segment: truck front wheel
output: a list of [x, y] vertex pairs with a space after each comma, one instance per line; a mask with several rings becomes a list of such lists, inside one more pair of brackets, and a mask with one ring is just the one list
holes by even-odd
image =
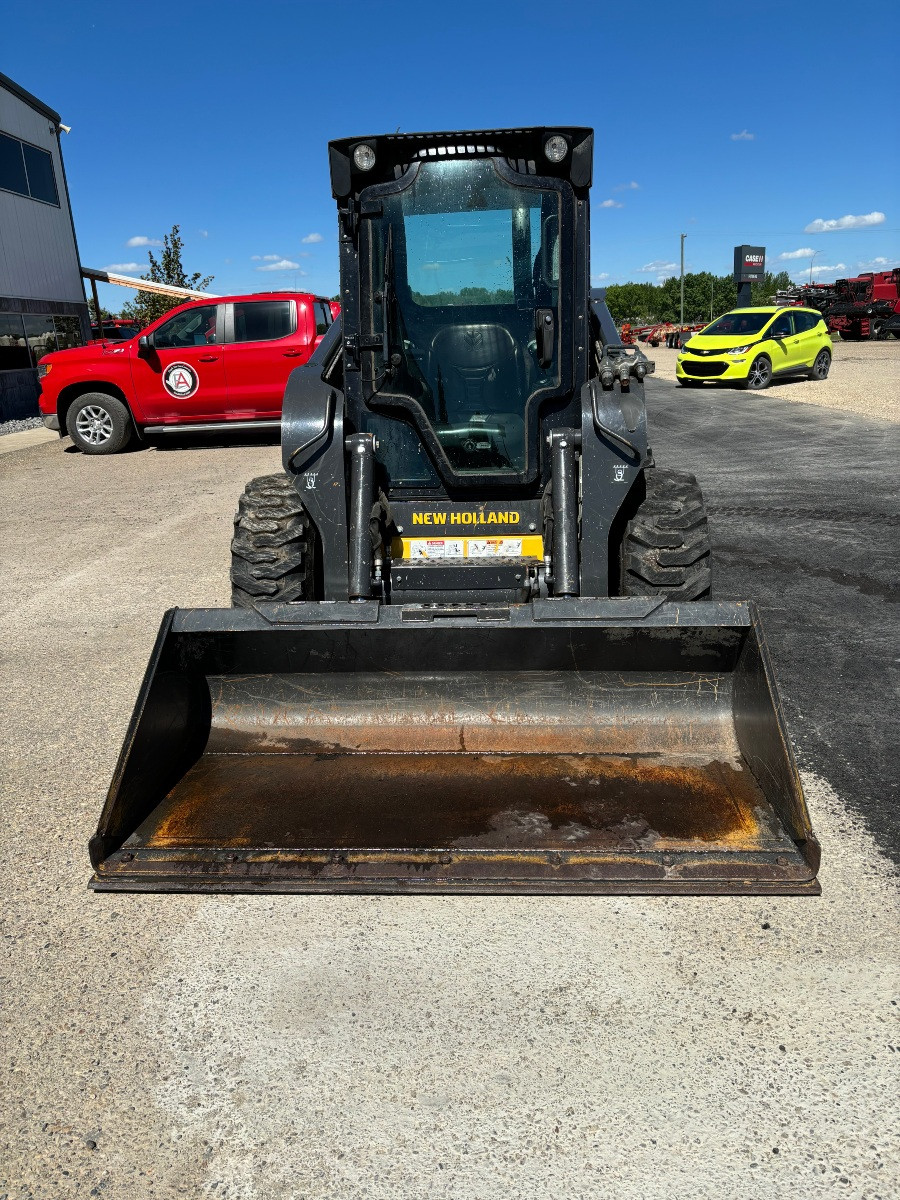
[[66, 419], [67, 430], [74, 444], [85, 454], [112, 454], [123, 450], [130, 441], [133, 427], [130, 414], [124, 404], [116, 398], [105, 393], [89, 393], [81, 396], [70, 406]]

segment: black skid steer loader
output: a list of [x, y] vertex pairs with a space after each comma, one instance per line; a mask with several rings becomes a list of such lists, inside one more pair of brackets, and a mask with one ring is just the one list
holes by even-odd
[[232, 610], [174, 610], [165, 616], [91, 850], [95, 889], [165, 891], [817, 893], [818, 854], [756, 613], [752, 604], [711, 600], [709, 538], [703, 500], [694, 477], [657, 468], [648, 445], [643, 380], [654, 367], [637, 348], [621, 345], [602, 296], [589, 291], [589, 234], [593, 131], [569, 127], [381, 136], [330, 143], [331, 180], [339, 216], [342, 317], [288, 384], [283, 410], [283, 474], [252, 480], [240, 500], [232, 549]]

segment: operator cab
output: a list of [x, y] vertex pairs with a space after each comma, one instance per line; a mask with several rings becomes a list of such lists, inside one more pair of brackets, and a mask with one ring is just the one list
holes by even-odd
[[[576, 231], [577, 196], [590, 180], [581, 178], [583, 153], [590, 150], [590, 130], [570, 130], [556, 136], [563, 158], [550, 160], [536, 131], [517, 131], [529, 145], [504, 145], [516, 131], [480, 135], [485, 145], [457, 147], [448, 133], [440, 146], [428, 145], [422, 134], [332, 144], [332, 180], [343, 213], [342, 276], [358, 282], [358, 305], [344, 303], [345, 383], [349, 412], [358, 429], [378, 437], [378, 456], [390, 494], [406, 489], [448, 492], [535, 485], [544, 472], [538, 427], [548, 407], [564, 409], [575, 397], [574, 324], [586, 320], [586, 207]], [[584, 306], [572, 302], [577, 292], [584, 292]]]

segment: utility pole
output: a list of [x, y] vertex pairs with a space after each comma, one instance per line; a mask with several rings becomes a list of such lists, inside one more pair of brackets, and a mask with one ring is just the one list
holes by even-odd
[[680, 265], [681, 269], [680, 274], [680, 323], [683, 327], [684, 321], [684, 243], [687, 235], [684, 233], [680, 233]]

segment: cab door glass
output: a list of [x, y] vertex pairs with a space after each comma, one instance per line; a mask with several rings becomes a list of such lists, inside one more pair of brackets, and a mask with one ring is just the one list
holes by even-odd
[[314, 308], [316, 327], [316, 336], [319, 337], [326, 333], [333, 319], [329, 305], [321, 301], [315, 301]]
[[153, 344], [156, 349], [177, 349], [194, 346], [202, 346], [215, 344], [217, 340], [216, 329], [217, 305], [203, 305], [180, 312], [157, 329], [153, 335]]
[[364, 333], [383, 336], [387, 356], [378, 348], [363, 373], [364, 391], [381, 403], [388, 391], [407, 407], [414, 422], [427, 425], [454, 475], [514, 475], [528, 469], [526, 422], [537, 423], [532, 398], [551, 395], [560, 385], [560, 231], [561, 193], [555, 189], [524, 187], [503, 177], [490, 161], [422, 162], [412, 182], [398, 193], [384, 196], [381, 220], [370, 223], [370, 306], [363, 312]]
[[268, 301], [238, 302], [234, 304], [234, 339], [235, 343], [273, 341], [290, 336], [294, 331], [294, 301], [284, 301]]

